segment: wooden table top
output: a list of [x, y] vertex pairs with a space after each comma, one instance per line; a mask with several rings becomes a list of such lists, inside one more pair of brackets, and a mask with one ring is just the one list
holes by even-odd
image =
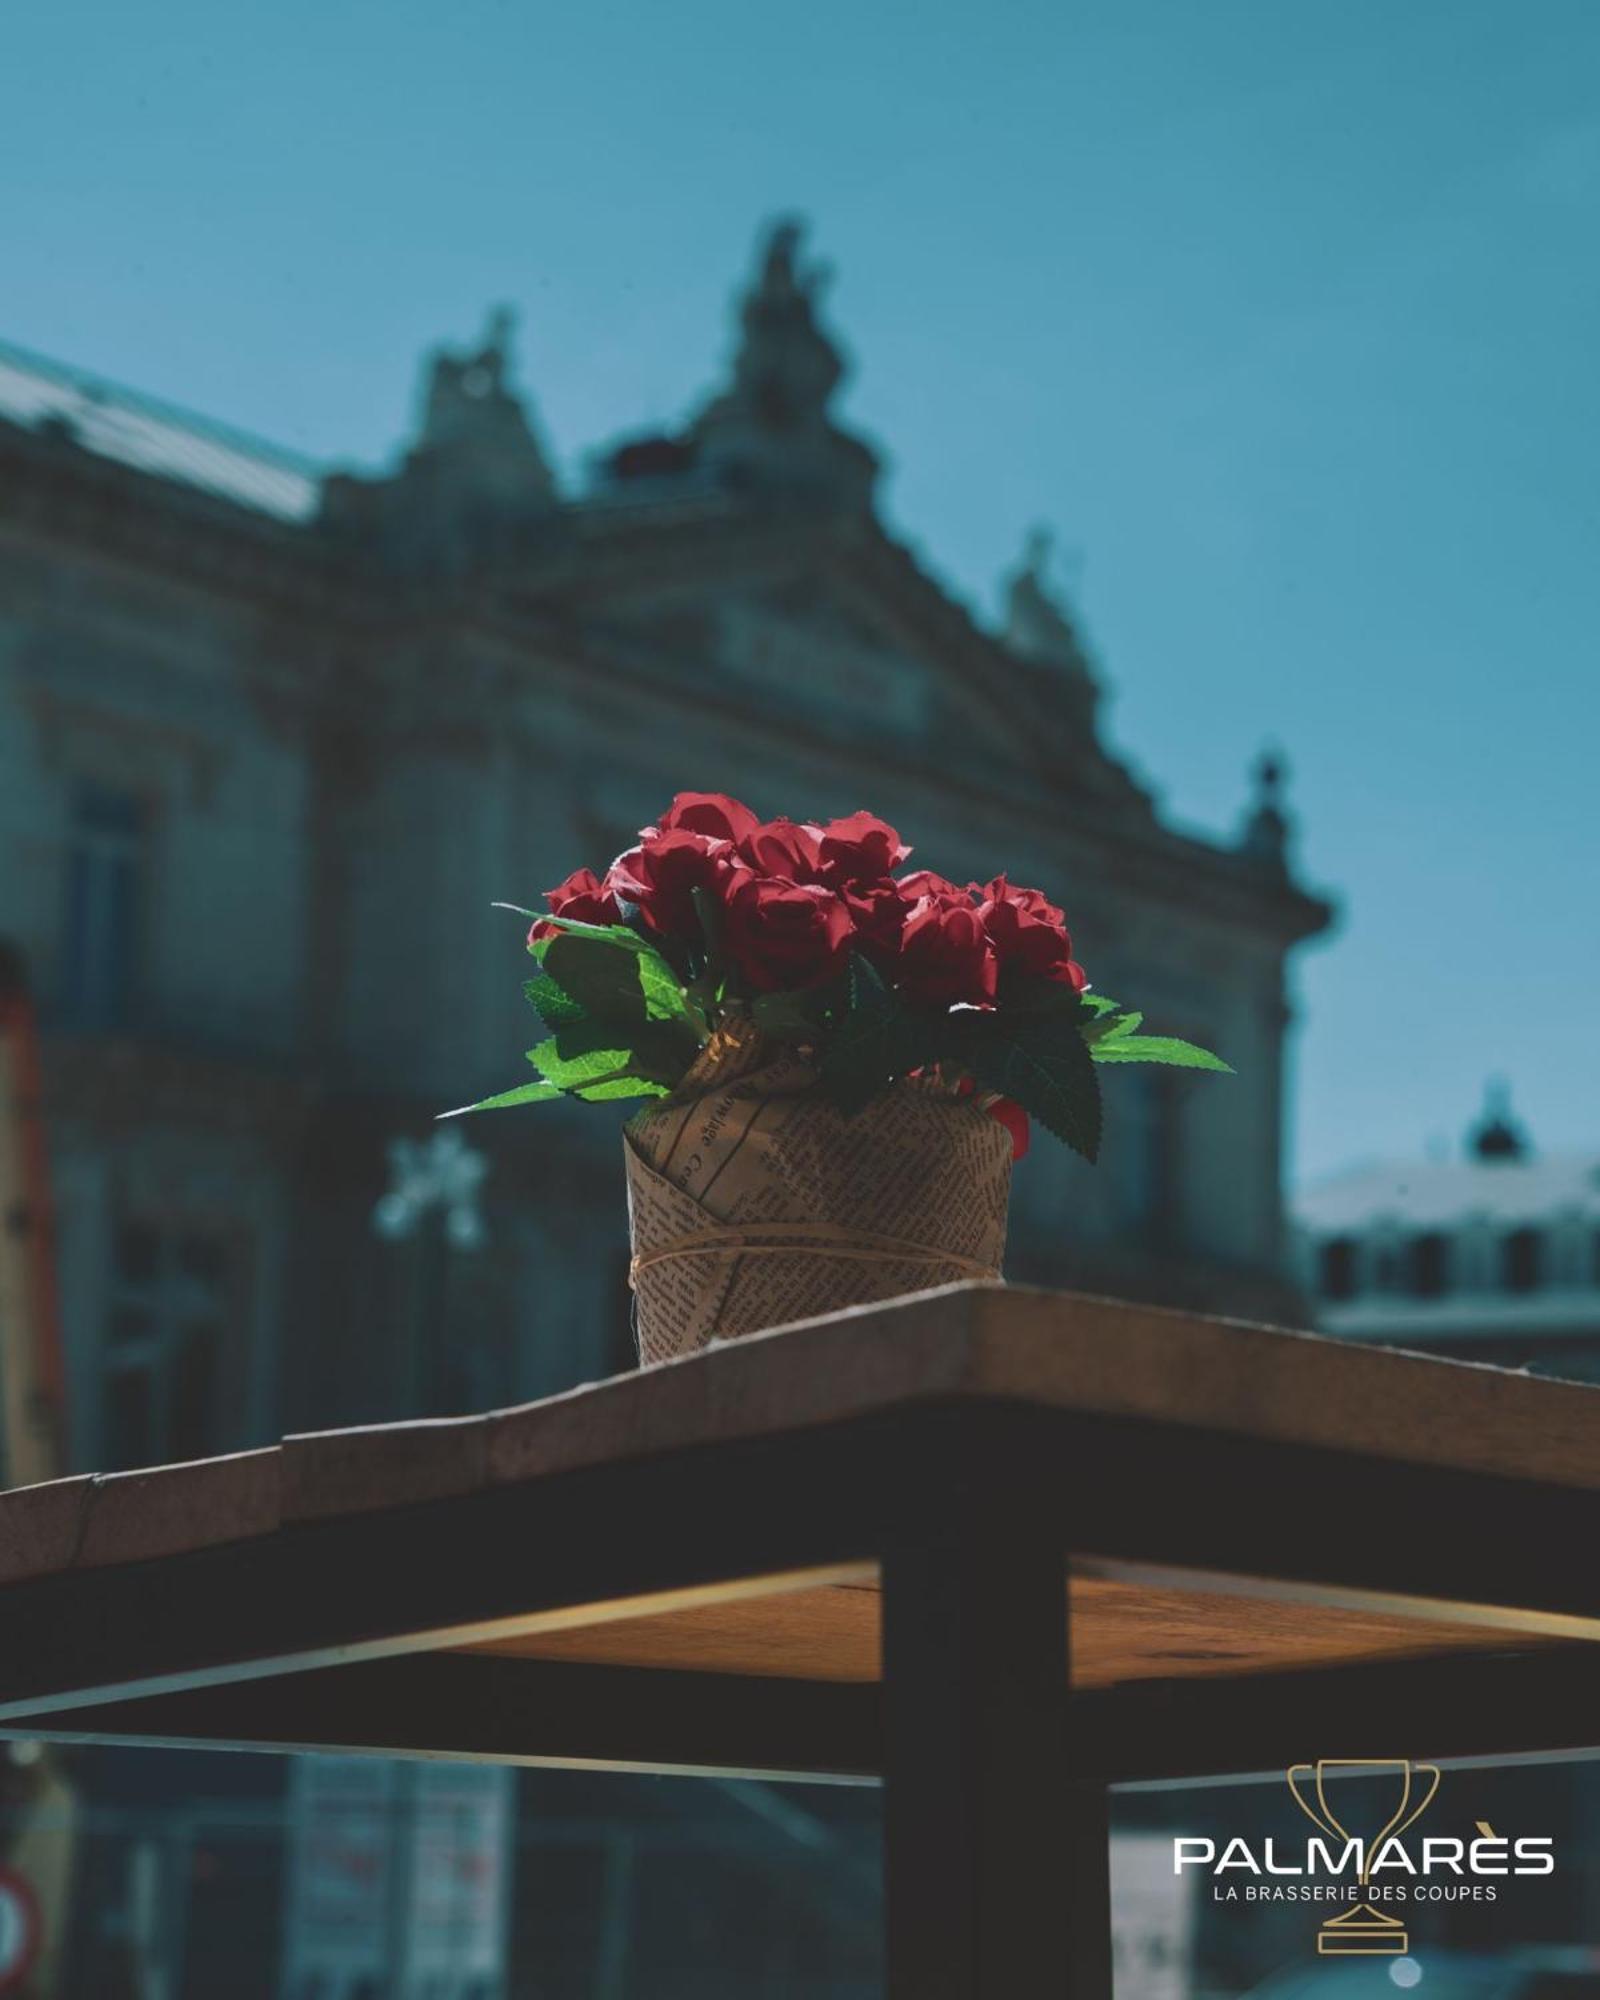
[[[1122, 1419], [1582, 1491], [1600, 1491], [1600, 1390], [1080, 1296], [967, 1284], [715, 1347], [700, 1355], [526, 1406], [469, 1417], [290, 1437], [276, 1447], [196, 1464], [56, 1482], [0, 1495], [0, 1591], [50, 1576], [83, 1578], [136, 1566], [155, 1574], [198, 1552], [289, 1539], [310, 1527], [736, 1441], [758, 1441], [922, 1405], [1003, 1404]], [[1145, 1574], [1086, 1556], [1073, 1561], [1073, 1682], [1092, 1688], [1151, 1678], [1198, 1678], [1501, 1647], [1508, 1637], [1590, 1636], [1586, 1624], [1498, 1607], [1343, 1602], [1337, 1592], [1265, 1593], [1227, 1574]], [[837, 1682], [872, 1681], [879, 1670], [877, 1566], [860, 1562], [824, 1571], [731, 1579], [726, 1587], [557, 1606], [433, 1643], [518, 1657]]]

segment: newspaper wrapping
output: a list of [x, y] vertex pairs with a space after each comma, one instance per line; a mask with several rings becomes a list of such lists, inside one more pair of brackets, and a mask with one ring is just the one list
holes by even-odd
[[692, 1352], [708, 1343], [858, 1304], [874, 1302], [969, 1277], [998, 1277], [1004, 1248], [1012, 1150], [1009, 1133], [976, 1102], [919, 1079], [902, 1079], [848, 1119], [816, 1089], [816, 1070], [803, 1056], [746, 1030], [718, 1035], [672, 1094], [629, 1121], [625, 1144], [636, 1324], [642, 1366]]

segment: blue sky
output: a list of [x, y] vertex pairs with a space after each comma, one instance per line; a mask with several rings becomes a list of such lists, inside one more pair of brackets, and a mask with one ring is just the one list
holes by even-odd
[[838, 273], [831, 314], [858, 362], [845, 410], [890, 451], [889, 518], [958, 593], [986, 607], [1029, 522], [1050, 520], [1079, 565], [1074, 592], [1116, 693], [1109, 730], [1183, 823], [1226, 831], [1244, 806], [1246, 763], [1269, 736], [1289, 750], [1304, 872], [1345, 902], [1340, 936], [1301, 960], [1295, 1156], [1302, 1174], [1460, 1134], [1489, 1072], [1502, 1072], [1542, 1145], [1600, 1147], [1600, 805], [1600, 7], [1591, 0], [985, 0], [819, 0], [778, 9], [718, 0], [595, 0], [559, 7], [499, 0], [281, 0], [271, 11], [158, 0], [138, 9], [64, 1], [12, 14], [0, 100], [0, 334], [314, 453], [363, 460], [385, 455], [406, 423], [419, 350], [473, 331], [492, 300], [521, 309], [523, 378], [565, 463], [619, 430], [681, 415], [726, 352], [728, 301], [764, 217], [799, 209]]

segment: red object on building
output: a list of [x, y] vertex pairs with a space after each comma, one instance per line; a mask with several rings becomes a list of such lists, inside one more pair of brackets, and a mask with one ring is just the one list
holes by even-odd
[[60, 1476], [64, 1435], [65, 1386], [56, 1273], [53, 1207], [43, 1115], [43, 1091], [36, 1018], [21, 956], [13, 946], [0, 943], [0, 1379], [10, 1393], [4, 1398], [4, 1428], [0, 1433], [0, 1485], [21, 1485]]
[[43, 1937], [43, 1926], [37, 1897], [30, 1882], [16, 1870], [0, 1865], [0, 1994], [16, 1990], [26, 1980], [38, 1957]]

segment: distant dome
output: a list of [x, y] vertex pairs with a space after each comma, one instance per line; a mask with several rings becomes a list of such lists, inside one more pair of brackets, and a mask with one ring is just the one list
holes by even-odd
[[1467, 1135], [1468, 1152], [1482, 1161], [1521, 1161], [1529, 1156], [1531, 1148], [1525, 1129], [1514, 1120], [1511, 1111], [1509, 1087], [1502, 1078], [1491, 1079], [1486, 1087], [1484, 1105], [1478, 1120]]

